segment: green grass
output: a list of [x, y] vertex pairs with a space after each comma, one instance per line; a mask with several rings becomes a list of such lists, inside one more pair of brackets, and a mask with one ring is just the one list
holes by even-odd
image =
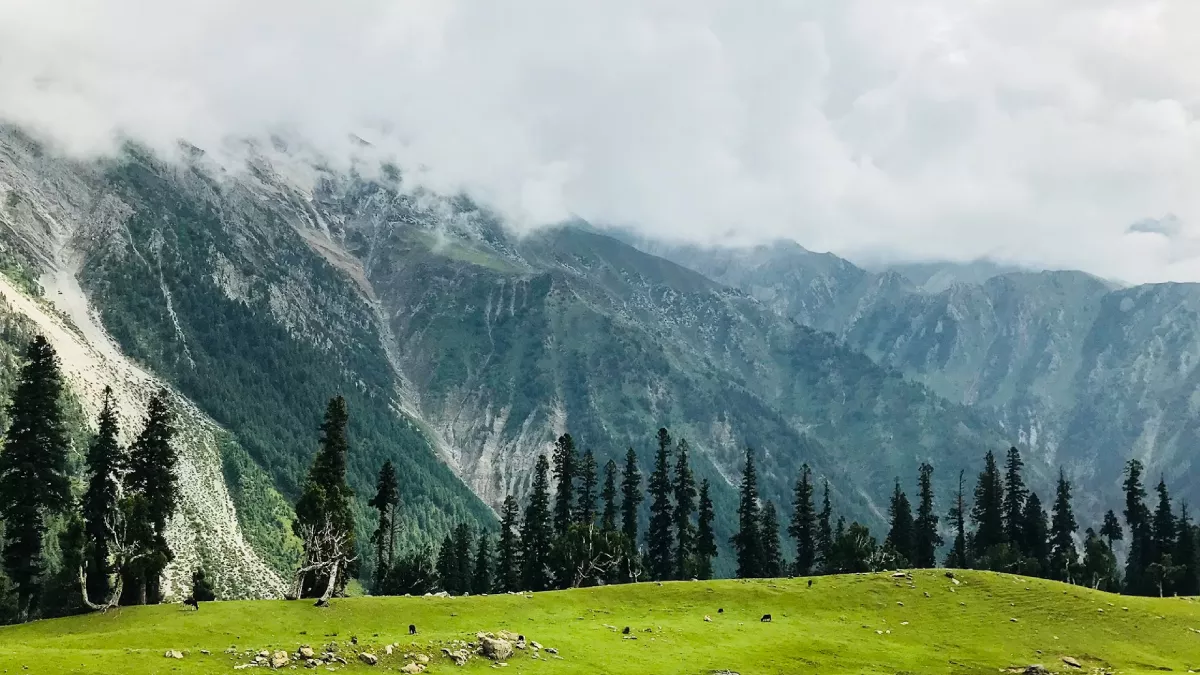
[[[554, 675], [562, 673], [706, 673], [727, 669], [745, 675], [767, 673], [997, 673], [1006, 668], [1042, 662], [1051, 672], [1091, 672], [1107, 668], [1121, 673], [1184, 672], [1200, 666], [1200, 605], [1191, 599], [1154, 599], [1117, 596], [1045, 581], [981, 572], [960, 572], [957, 587], [938, 570], [915, 572], [912, 582], [885, 574], [817, 578], [811, 590], [803, 580], [724, 581], [634, 585], [519, 596], [456, 598], [359, 598], [336, 601], [330, 609], [316, 609], [306, 602], [254, 601], [204, 604], [198, 613], [175, 606], [142, 607], [0, 629], [0, 672], [63, 673], [229, 673], [237, 661], [223, 650], [297, 649], [300, 644], [319, 646], [337, 639], [354, 672], [392, 671], [408, 662], [400, 655], [417, 650], [432, 656], [453, 639], [470, 639], [476, 631], [512, 630], [560, 651], [561, 659], [520, 652], [510, 659], [505, 672]], [[373, 668], [355, 664], [353, 651], [369, 648], [382, 656], [381, 644], [400, 642], [400, 651]], [[479, 656], [463, 669], [436, 655], [427, 673], [480, 672], [491, 664]], [[1067, 655], [1084, 663], [1083, 671], [1073, 671], [1060, 660]], [[187, 650], [183, 661], [163, 658], [167, 649]], [[415, 644], [406, 632], [409, 622], [420, 628]], [[619, 629], [629, 625], [636, 640], [624, 639]], [[758, 621], [765, 612], [774, 615], [771, 624]]]

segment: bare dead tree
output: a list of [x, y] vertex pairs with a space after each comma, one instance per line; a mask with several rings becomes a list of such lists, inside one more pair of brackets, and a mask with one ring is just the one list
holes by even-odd
[[303, 564], [296, 570], [293, 578], [292, 591], [287, 595], [288, 599], [297, 599], [301, 596], [305, 576], [310, 573], [317, 572], [325, 574], [327, 580], [325, 589], [315, 606], [326, 606], [338, 587], [338, 580], [344, 576], [351, 563], [357, 558], [348, 551], [349, 533], [339, 531], [330, 521], [326, 520], [320, 529], [307, 525], [301, 528], [300, 535], [304, 543], [305, 556]]
[[146, 551], [138, 551], [134, 543], [129, 538], [124, 518], [119, 509], [105, 518], [105, 526], [111, 536], [110, 551], [112, 571], [109, 575], [111, 591], [108, 598], [103, 603], [95, 603], [88, 597], [86, 564], [80, 565], [78, 574], [83, 605], [94, 611], [105, 612], [118, 606], [123, 590], [124, 572], [133, 563], [149, 555]]

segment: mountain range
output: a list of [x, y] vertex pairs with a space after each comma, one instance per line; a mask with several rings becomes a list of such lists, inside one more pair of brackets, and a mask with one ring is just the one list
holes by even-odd
[[655, 431], [662, 425], [689, 441], [697, 474], [712, 481], [721, 540], [733, 531], [736, 486], [747, 446], [756, 452], [764, 496], [788, 513], [792, 485], [803, 462], [829, 483], [836, 511], [879, 527], [895, 479], [912, 489], [920, 462], [933, 463], [942, 512], [961, 471], [977, 472], [984, 451], [1025, 448], [1030, 482], [1044, 494], [1061, 465], [1075, 481], [1084, 524], [1112, 505], [1124, 460], [1139, 456], [1186, 496], [1196, 491], [1188, 450], [1200, 420], [1189, 389], [1197, 349], [1194, 286], [1174, 285], [1121, 288], [1081, 273], [915, 267], [869, 269], [786, 242], [743, 249], [705, 249], [637, 239], [576, 222], [517, 236], [499, 217], [463, 195], [434, 195], [411, 184], [392, 164], [365, 161], [339, 168], [278, 143], [247, 144], [238, 162], [220, 161], [189, 145], [167, 160], [133, 144], [104, 159], [72, 159], [11, 126], [0, 130], [0, 287], [5, 321], [22, 328], [1, 333], [0, 385], [12, 380], [21, 341], [34, 331], [48, 334], [64, 362], [84, 437], [105, 383], [116, 387], [127, 428], [137, 423], [150, 388], [169, 385], [183, 414], [184, 507], [171, 526], [171, 542], [188, 551], [171, 570], [177, 581], [199, 560], [222, 582], [227, 595], [276, 595], [295, 555], [290, 509], [313, 453], [325, 399], [343, 393], [351, 410], [350, 478], [360, 530], [373, 527], [367, 503], [379, 465], [388, 458], [400, 467], [404, 547], [428, 546], [460, 520], [495, 530], [495, 509], [506, 494], [525, 495], [535, 459], [567, 430], [603, 464], [634, 446], [648, 475]]

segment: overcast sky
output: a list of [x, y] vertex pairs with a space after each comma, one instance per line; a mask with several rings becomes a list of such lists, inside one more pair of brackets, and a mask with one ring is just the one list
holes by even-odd
[[117, 130], [164, 148], [179, 137], [207, 147], [224, 138], [284, 129], [336, 155], [347, 130], [386, 129], [380, 140], [436, 189], [465, 189], [525, 227], [573, 216], [701, 242], [791, 238], [810, 248], [854, 255], [963, 259], [983, 256], [1055, 267], [1074, 267], [1131, 281], [1200, 279], [1200, 7], [1198, 0], [579, 0], [188, 0], [5, 0], [0, 3], [0, 116], [35, 128], [77, 152], [103, 151]]

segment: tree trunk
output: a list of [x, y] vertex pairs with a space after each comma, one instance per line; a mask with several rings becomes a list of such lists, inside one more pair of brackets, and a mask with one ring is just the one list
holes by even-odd
[[327, 584], [323, 594], [316, 602], [314, 606], [322, 607], [327, 605], [333, 594], [336, 586], [339, 575], [339, 565], [335, 563], [330, 567]]

